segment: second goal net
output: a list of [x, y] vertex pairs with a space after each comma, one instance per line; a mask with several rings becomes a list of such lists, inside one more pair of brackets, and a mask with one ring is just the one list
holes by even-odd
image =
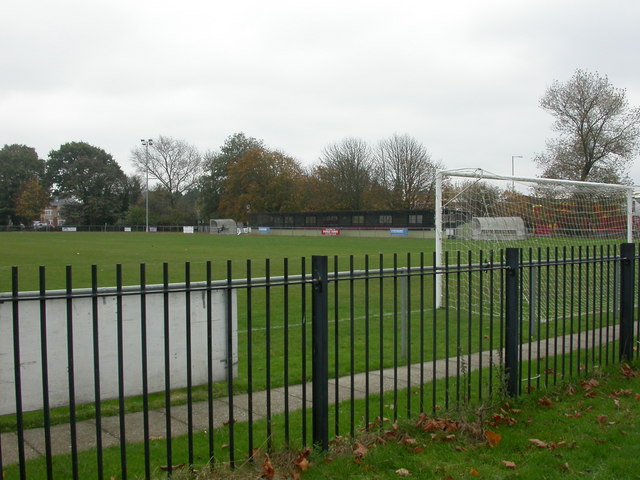
[[[633, 231], [638, 225], [638, 218], [634, 213], [633, 190], [631, 186], [549, 179], [501, 176], [480, 169], [440, 171], [436, 180], [436, 266], [442, 270], [468, 264], [467, 270], [480, 270], [483, 263], [501, 262], [506, 248], [513, 247], [521, 249], [521, 257], [530, 267], [523, 272], [522, 284], [524, 311], [532, 315], [550, 310], [543, 302], [550, 297], [548, 290], [554, 289], [554, 299], [557, 294], [557, 286], [544, 277], [544, 269], [535, 268], [536, 263], [543, 260], [583, 257], [607, 248], [615, 250], [620, 243], [633, 241]], [[469, 307], [475, 311], [482, 308], [481, 303], [494, 305], [498, 300], [499, 280], [458, 282], [445, 288], [443, 275], [439, 275], [437, 286], [437, 297], [441, 303], [445, 295], [458, 295], [468, 300]]]

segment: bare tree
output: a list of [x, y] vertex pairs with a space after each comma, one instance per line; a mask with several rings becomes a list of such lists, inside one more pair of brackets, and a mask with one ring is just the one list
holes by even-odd
[[424, 208], [431, 204], [435, 186], [435, 176], [437, 171], [442, 168], [440, 162], [434, 162], [424, 145], [411, 136], [394, 134], [390, 138], [380, 141], [376, 153], [376, 164], [379, 178], [391, 195], [389, 203], [390, 208], [411, 209]]
[[547, 141], [547, 151], [537, 156], [535, 161], [543, 170], [543, 176], [585, 181], [618, 182], [624, 181], [632, 158], [638, 151], [640, 135], [640, 108], [629, 109], [625, 90], [613, 87], [605, 76], [580, 70], [576, 70], [572, 78], [565, 83], [554, 81], [540, 100], [540, 106], [555, 117], [554, 129], [559, 133], [559, 138]]
[[149, 174], [149, 178], [156, 180], [169, 192], [171, 206], [175, 207], [177, 199], [183, 194], [196, 185], [203, 171], [203, 164], [201, 156], [195, 147], [182, 140], [177, 140], [170, 137], [159, 136], [148, 148], [148, 163], [145, 147], [137, 147], [132, 152], [132, 159], [138, 171], [144, 175]]
[[347, 210], [357, 210], [366, 208], [366, 197], [372, 185], [373, 169], [373, 159], [370, 147], [364, 140], [350, 137], [329, 145], [323, 149], [319, 164], [314, 168], [314, 175], [318, 181], [326, 186], [326, 193], [331, 192], [335, 201], [332, 208]]

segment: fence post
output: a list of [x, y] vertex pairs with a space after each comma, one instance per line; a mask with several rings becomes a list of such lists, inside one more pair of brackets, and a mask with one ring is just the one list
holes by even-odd
[[631, 361], [633, 357], [633, 338], [634, 304], [634, 275], [635, 253], [635, 245], [632, 243], [626, 243], [621, 245], [621, 292], [620, 319], [620, 332], [619, 337], [620, 345], [619, 360]]
[[408, 285], [407, 287], [409, 270], [406, 268], [401, 268], [399, 271], [401, 275], [401, 351], [402, 359], [407, 359], [408, 343]]
[[312, 430], [313, 444], [324, 450], [328, 450], [328, 417], [329, 413], [328, 402], [328, 282], [328, 256], [312, 256], [312, 277], [313, 281], [312, 296]]
[[505, 303], [506, 311], [505, 340], [505, 371], [508, 395], [514, 397], [518, 395], [519, 391], [519, 371], [518, 360], [519, 338], [518, 332], [519, 326], [519, 294], [518, 290], [519, 282], [519, 249], [515, 248], [506, 248], [506, 264], [507, 268], [505, 276]]

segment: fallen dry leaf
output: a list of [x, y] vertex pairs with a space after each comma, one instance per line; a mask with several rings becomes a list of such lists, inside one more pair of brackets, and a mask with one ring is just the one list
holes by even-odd
[[494, 415], [491, 422], [489, 422], [491, 426], [495, 427], [501, 425], [514, 425], [518, 423], [516, 419], [512, 417], [504, 415], [505, 414], [494, 414]]
[[555, 450], [554, 449], [567, 445], [565, 441], [561, 441], [559, 442], [552, 442], [548, 444], [548, 448], [551, 450]]
[[625, 389], [621, 390], [618, 390], [614, 392], [612, 392], [609, 396], [612, 398], [617, 398], [623, 396], [629, 396], [633, 394], [633, 391], [630, 389]]
[[185, 467], [185, 463], [182, 463], [178, 465], [172, 465], [171, 467], [167, 466], [160, 466], [160, 469], [164, 471], [168, 471], [170, 470], [174, 471], [177, 470], [182, 469]]
[[400, 476], [410, 476], [411, 474], [408, 470], [404, 468], [401, 468], [397, 470], [396, 469], [395, 473]]
[[492, 447], [492, 448], [496, 446], [501, 442], [502, 438], [502, 434], [498, 433], [487, 430], [483, 433], [490, 447]]
[[553, 401], [546, 396], [544, 396], [538, 400], [538, 404], [541, 406], [551, 406], [553, 405]]
[[509, 469], [514, 469], [516, 468], [516, 464], [514, 462], [503, 460], [502, 462], [503, 466], [504, 466]]
[[275, 471], [272, 465], [270, 458], [268, 454], [265, 454], [265, 459], [262, 468], [262, 473], [261, 478], [271, 479], [274, 477]]
[[608, 416], [606, 415], [600, 415], [597, 417], [597, 421], [600, 426], [601, 426], [608, 420]]
[[469, 474], [473, 476], [480, 476], [480, 472], [476, 469], [474, 467], [470, 467]]
[[367, 455], [368, 451], [367, 447], [366, 447], [362, 444], [358, 442], [355, 443], [356, 447], [356, 448], [353, 452], [353, 454], [357, 457], [363, 458]]
[[417, 440], [407, 435], [406, 434], [402, 440], [402, 444], [403, 442], [405, 446], [412, 446], [417, 444]]
[[548, 448], [548, 444], [538, 439], [534, 439], [529, 439], [529, 442], [539, 448]]
[[298, 467], [302, 472], [308, 471], [310, 464], [308, 458], [311, 452], [310, 448], [306, 448], [306, 449], [298, 453], [296, 460], [294, 461], [294, 465]]
[[305, 458], [301, 458], [301, 459], [296, 460], [295, 464], [302, 472], [306, 472], [309, 468], [310, 464], [309, 460]]
[[591, 379], [589, 380], [581, 381], [580, 383], [584, 391], [589, 391], [596, 387], [600, 386], [599, 382], [595, 379]]

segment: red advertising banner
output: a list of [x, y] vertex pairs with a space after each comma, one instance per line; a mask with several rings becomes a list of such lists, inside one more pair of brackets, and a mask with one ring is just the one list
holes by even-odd
[[322, 228], [322, 235], [325, 236], [339, 236], [340, 234], [340, 229], [336, 228]]

